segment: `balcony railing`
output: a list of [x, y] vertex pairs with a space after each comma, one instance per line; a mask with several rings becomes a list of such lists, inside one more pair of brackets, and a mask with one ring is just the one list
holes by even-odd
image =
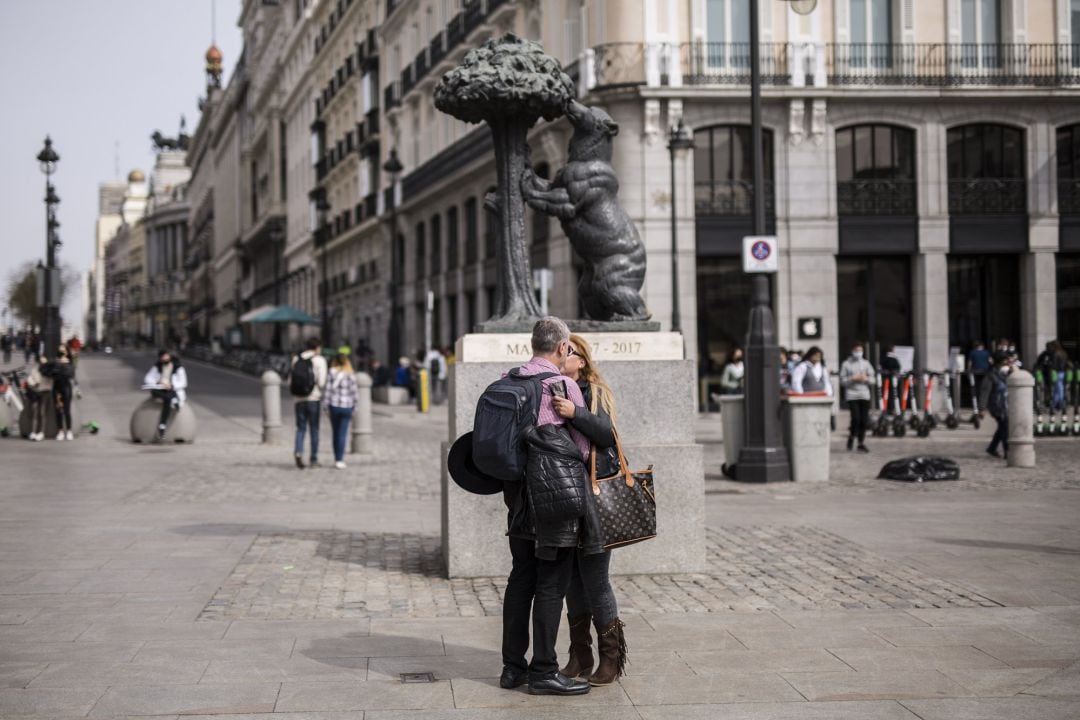
[[[993, 86], [1046, 87], [1080, 87], [1080, 44], [868, 44], [762, 43], [760, 47], [760, 71], [763, 84], [774, 86], [802, 86], [824, 81], [825, 85], [856, 86], [965, 87]], [[610, 43], [591, 48], [587, 88], [630, 85], [667, 86], [717, 86], [748, 85], [750, 78], [749, 43], [696, 42], [676, 44]]]
[[399, 81], [393, 81], [384, 88], [384, 107], [387, 112], [391, 109], [400, 105], [401, 100], [400, 85]]
[[1058, 179], [1058, 196], [1059, 214], [1066, 215], [1071, 215], [1080, 214], [1080, 178]]
[[[728, 181], [700, 182], [695, 183], [695, 211], [698, 216], [748, 216], [753, 214], [753, 183], [748, 180], [732, 180]], [[775, 187], [772, 179], [765, 182], [765, 197], [766, 215], [775, 216]]]
[[859, 179], [838, 182], [838, 210], [840, 215], [874, 216], [885, 215], [914, 216], [916, 212], [916, 181], [912, 179]]
[[977, 214], [1026, 214], [1026, 181], [1021, 178], [967, 178], [967, 179], [949, 179], [949, 212], [954, 215]]

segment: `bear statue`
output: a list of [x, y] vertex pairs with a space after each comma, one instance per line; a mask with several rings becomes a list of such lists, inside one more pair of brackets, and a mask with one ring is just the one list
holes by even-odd
[[566, 114], [574, 130], [569, 146], [567, 162], [550, 182], [538, 177], [527, 167], [522, 182], [523, 197], [534, 210], [559, 218], [563, 230], [577, 254], [585, 261], [585, 268], [579, 283], [579, 295], [588, 318], [600, 321], [643, 321], [650, 317], [640, 293], [645, 278], [646, 252], [635, 225], [617, 199], [618, 181], [611, 163], [613, 139], [618, 132], [618, 124], [602, 109], [586, 106], [572, 99], [567, 105]]

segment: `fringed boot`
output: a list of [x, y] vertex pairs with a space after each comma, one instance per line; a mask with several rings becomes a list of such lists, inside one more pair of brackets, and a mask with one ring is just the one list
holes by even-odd
[[591, 614], [587, 613], [573, 618], [567, 615], [571, 642], [568, 654], [568, 664], [560, 670], [561, 674], [571, 679], [589, 675], [594, 665], [592, 650], [591, 625]]
[[598, 648], [599, 662], [597, 670], [589, 679], [591, 686], [602, 686], [609, 685], [623, 675], [627, 656], [627, 648], [623, 631], [624, 624], [617, 618], [605, 628], [598, 628]]

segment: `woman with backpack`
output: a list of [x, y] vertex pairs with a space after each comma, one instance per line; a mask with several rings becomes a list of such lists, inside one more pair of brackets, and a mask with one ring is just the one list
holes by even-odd
[[336, 469], [345, 469], [344, 455], [348, 438], [350, 421], [356, 404], [358, 393], [355, 374], [347, 354], [338, 352], [330, 366], [327, 387], [327, 407], [332, 430], [332, 442]]
[[[609, 578], [611, 551], [604, 549], [603, 532], [598, 529], [583, 534], [575, 559], [572, 579], [566, 596], [567, 616], [570, 632], [569, 663], [560, 672], [568, 678], [586, 677], [592, 686], [610, 685], [623, 674], [627, 651], [616, 600]], [[575, 407], [571, 401], [555, 398], [555, 411], [593, 444], [591, 450], [595, 457], [597, 478], [607, 478], [620, 473], [620, 466], [614, 428], [615, 400], [612, 391], [595, 366], [589, 344], [583, 337], [571, 334], [569, 353], [562, 373], [576, 382], [585, 400], [585, 408]], [[593, 668], [592, 641], [590, 623], [596, 627], [599, 664], [595, 673], [589, 674]], [[585, 522], [597, 517], [595, 510], [587, 514]], [[587, 503], [594, 502], [592, 493], [586, 492]]]

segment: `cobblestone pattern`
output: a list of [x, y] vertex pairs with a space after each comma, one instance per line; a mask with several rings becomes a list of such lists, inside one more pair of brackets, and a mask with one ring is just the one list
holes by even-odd
[[[201, 614], [199, 619], [321, 619], [378, 617], [432, 617], [500, 615], [505, 579], [446, 580], [438, 537], [421, 535], [348, 533], [339, 531], [305, 531], [260, 534]], [[843, 538], [814, 527], [736, 527], [708, 532], [706, 575], [618, 576], [612, 580], [622, 613], [671, 613], [743, 610], [964, 607], [997, 606], [993, 600], [882, 558]]]
[[[341, 472], [334, 469], [328, 433], [323, 432], [321, 452], [322, 467], [301, 472], [294, 465], [290, 451], [284, 446], [274, 449], [252, 442], [241, 443], [199, 439], [195, 446], [197, 453], [184, 453], [184, 463], [162, 463], [163, 473], [152, 482], [125, 498], [125, 502], [145, 504], [267, 502], [435, 500], [440, 497], [440, 460], [439, 443], [446, 427], [398, 416], [378, 418], [373, 456], [346, 455], [347, 469]], [[180, 452], [185, 449], [161, 448], [160, 453]]]
[[[761, 485], [734, 482], [722, 476], [721, 467], [724, 462], [722, 444], [718, 441], [705, 441], [706, 493], [751, 493], [797, 495], [821, 493], [865, 493], [873, 491], [902, 492], [953, 492], [1003, 490], [1080, 490], [1080, 463], [1075, 462], [1080, 452], [1080, 438], [1036, 439], [1037, 469], [1009, 468], [1004, 460], [993, 458], [984, 453], [989, 437], [964, 429], [958, 431], [937, 430], [928, 438], [867, 438], [871, 454], [847, 452], [842, 441], [834, 439], [832, 447], [831, 480], [821, 483], [777, 483]], [[914, 483], [880, 480], [875, 477], [888, 461], [917, 454], [940, 455], [954, 459], [961, 467], [961, 479], [957, 481]]]

